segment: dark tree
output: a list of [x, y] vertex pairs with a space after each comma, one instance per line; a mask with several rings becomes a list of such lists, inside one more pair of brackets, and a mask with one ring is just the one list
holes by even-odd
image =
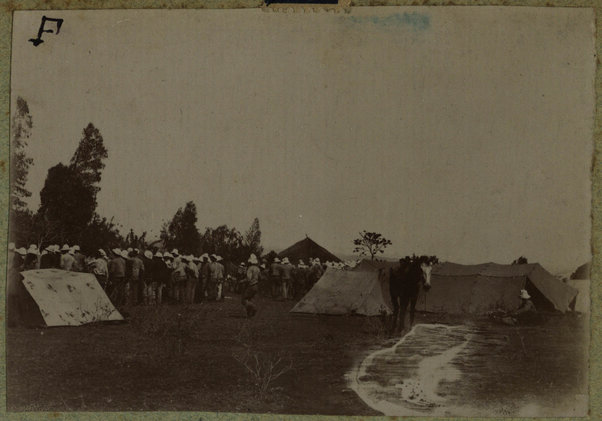
[[176, 248], [182, 253], [189, 254], [193, 253], [195, 254], [199, 253], [201, 244], [201, 236], [196, 226], [197, 218], [197, 212], [195, 203], [191, 201], [186, 204], [184, 208], [179, 208], [170, 222], [163, 225], [161, 232], [161, 238], [164, 242], [167, 248]]
[[520, 256], [520, 257], [513, 261], [512, 264], [513, 265], [517, 265], [528, 264], [528, 260], [526, 257], [522, 256]]
[[230, 228], [226, 225], [221, 225], [214, 229], [207, 227], [202, 237], [201, 245], [203, 252], [219, 255], [230, 261], [240, 261], [246, 258], [245, 255], [246, 251], [243, 242], [243, 237], [238, 230], [234, 228]]
[[354, 249], [354, 253], [358, 253], [362, 255], [370, 256], [371, 260], [373, 261], [376, 255], [384, 253], [384, 249], [388, 246], [392, 244], [392, 242], [384, 237], [379, 233], [365, 231], [360, 232], [360, 237], [354, 240], [353, 243], [356, 247]]
[[98, 129], [90, 122], [87, 127], [83, 130], [82, 138], [70, 162], [70, 168], [79, 174], [82, 180], [84, 185], [90, 188], [94, 195], [94, 199], [100, 189], [98, 184], [101, 180], [101, 175], [105, 165], [103, 161], [108, 157], [108, 153], [103, 143], [103, 138]]
[[93, 217], [82, 233], [80, 245], [84, 251], [91, 254], [101, 248], [107, 251], [116, 247], [122, 247], [124, 240], [120, 233], [117, 225], [113, 221], [113, 217], [109, 220], [94, 213]]
[[16, 104], [16, 111], [13, 117], [12, 122], [11, 163], [10, 161], [10, 205], [12, 210], [19, 211], [24, 211], [26, 207], [24, 199], [31, 196], [31, 192], [25, 189], [29, 168], [33, 163], [33, 159], [27, 156], [25, 149], [27, 145], [27, 141], [31, 135], [32, 121], [27, 102], [22, 98], [18, 96]]
[[37, 217], [45, 227], [53, 233], [54, 241], [65, 242], [71, 242], [80, 241], [82, 233], [93, 217], [96, 205], [93, 193], [73, 169], [62, 164], [50, 168], [43, 188], [40, 193], [41, 202]]
[[255, 218], [250, 228], [245, 232], [244, 237], [244, 245], [246, 254], [250, 254], [252, 253], [259, 257], [263, 252], [263, 248], [261, 245], [261, 233], [260, 226], [258, 218]]

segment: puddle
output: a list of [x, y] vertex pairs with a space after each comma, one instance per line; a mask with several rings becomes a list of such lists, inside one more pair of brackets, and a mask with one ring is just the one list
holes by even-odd
[[[462, 374], [452, 363], [468, 345], [474, 335], [470, 328], [463, 326], [452, 326], [437, 324], [418, 324], [406, 335], [391, 347], [376, 351], [364, 359], [355, 370], [348, 375], [350, 386], [368, 406], [388, 416], [421, 415], [449, 415], [450, 411], [458, 415], [458, 408], [452, 408], [446, 397], [446, 388], [442, 388], [443, 383], [448, 386], [461, 380]], [[466, 408], [463, 412], [474, 414], [474, 410]]]

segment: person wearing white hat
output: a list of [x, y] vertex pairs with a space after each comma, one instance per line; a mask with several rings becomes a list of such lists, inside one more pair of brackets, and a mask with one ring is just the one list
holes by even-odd
[[153, 294], [151, 298], [151, 303], [154, 299], [154, 303], [161, 306], [163, 297], [163, 290], [165, 286], [170, 275], [170, 271], [167, 267], [166, 263], [163, 259], [163, 254], [157, 251], [154, 256], [152, 262], [152, 286]]
[[65, 243], [61, 250], [60, 267], [62, 270], [71, 271], [73, 270], [73, 266], [75, 262], [75, 260], [72, 254], [70, 254], [71, 248], [66, 244]]
[[125, 304], [125, 296], [126, 282], [125, 278], [126, 274], [126, 261], [123, 256], [124, 252], [118, 248], [113, 249], [114, 257], [108, 262], [109, 284], [107, 292], [111, 300], [115, 306], [120, 307]]
[[142, 290], [141, 292], [144, 305], [148, 305], [153, 304], [155, 300], [155, 296], [153, 286], [153, 253], [149, 250], [145, 250], [140, 258], [142, 260], [144, 267], [144, 271], [142, 275]]
[[294, 298], [297, 299], [301, 298], [306, 292], [307, 278], [307, 267], [302, 259], [300, 259], [297, 266], [293, 271], [294, 287]]
[[129, 254], [128, 268], [129, 270], [126, 275], [128, 279], [129, 301], [130, 305], [134, 306], [140, 303], [143, 293], [143, 284], [142, 280], [144, 276], [145, 267], [143, 262], [139, 255], [138, 249], [133, 249]]
[[521, 304], [520, 304], [518, 309], [513, 312], [513, 316], [518, 316], [522, 314], [536, 311], [536, 309], [532, 301], [531, 302], [531, 297], [526, 289], [522, 289], [519, 296], [521, 300]]
[[242, 304], [245, 308], [248, 317], [252, 317], [257, 313], [257, 309], [252, 300], [258, 291], [258, 287], [260, 271], [257, 258], [255, 254], [251, 254], [248, 260], [249, 266], [246, 271], [246, 284], [242, 294]]
[[211, 254], [211, 261], [209, 264], [209, 280], [207, 290], [208, 288], [208, 298], [211, 300], [218, 300], [222, 299], [221, 291], [224, 277], [223, 266], [219, 261], [221, 257], [215, 254]]
[[200, 282], [200, 287], [199, 296], [200, 300], [204, 300], [208, 297], [209, 293], [210, 275], [210, 267], [211, 261], [209, 255], [205, 252], [201, 257]]
[[89, 266], [92, 272], [101, 286], [106, 292], [108, 283], [108, 266], [106, 258], [106, 254], [103, 249], [99, 249], [93, 258]]
[[34, 270], [39, 268], [38, 263], [39, 251], [37, 247], [37, 246], [32, 244], [27, 250], [24, 263], [24, 270]]
[[84, 272], [86, 268], [85, 259], [87, 258], [81, 252], [80, 247], [79, 245], [75, 245], [70, 249], [72, 249], [72, 253], [74, 257], [75, 261], [73, 266], [73, 270], [79, 272]]
[[320, 258], [314, 258], [308, 272], [308, 282], [307, 289], [311, 289], [320, 278], [323, 274], [323, 269], [320, 263]]
[[225, 271], [225, 266], [220, 262], [224, 259], [218, 255], [216, 257], [216, 262], [218, 270], [217, 271], [217, 276], [216, 280], [217, 284], [217, 295], [216, 300], [222, 301], [225, 299], [223, 289], [224, 285]]
[[40, 257], [40, 261], [39, 265], [40, 269], [44, 269], [53, 268], [54, 258], [54, 250], [52, 245], [47, 245], [42, 253]]
[[281, 270], [280, 259], [276, 256], [270, 266], [270, 271], [271, 295], [273, 299], [277, 299], [279, 297], [281, 289]]
[[185, 267], [186, 274], [185, 289], [184, 287], [183, 302], [186, 304], [192, 304], [194, 301], [198, 280], [198, 268], [195, 262], [196, 258], [190, 254], [187, 258], [187, 264]]
[[281, 268], [282, 295], [282, 299], [286, 300], [288, 299], [292, 299], [293, 295], [292, 286], [292, 278], [293, 266], [289, 261], [288, 257], [284, 257], [282, 261]]

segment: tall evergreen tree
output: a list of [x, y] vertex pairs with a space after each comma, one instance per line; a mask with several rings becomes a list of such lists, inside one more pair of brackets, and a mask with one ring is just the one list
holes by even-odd
[[27, 156], [25, 149], [27, 145], [27, 140], [30, 138], [33, 125], [32, 119], [27, 102], [22, 98], [18, 97], [16, 103], [16, 109], [12, 121], [12, 128], [10, 174], [10, 202], [11, 210], [20, 211], [24, 211], [26, 207], [24, 199], [32, 195], [25, 187], [27, 179], [29, 168], [33, 163], [33, 159]]
[[261, 232], [260, 228], [259, 219], [256, 217], [250, 227], [245, 233], [244, 238], [244, 243], [246, 250], [247, 254], [253, 253], [257, 256], [261, 256], [263, 252], [263, 248], [261, 245]]
[[197, 211], [195, 203], [191, 201], [186, 204], [184, 208], [179, 208], [170, 222], [163, 225], [161, 233], [161, 237], [167, 248], [176, 248], [182, 253], [188, 254], [200, 252], [201, 236], [196, 226], [197, 218]]
[[103, 160], [108, 157], [108, 152], [104, 145], [102, 136], [97, 128], [90, 122], [86, 128], [84, 128], [82, 138], [70, 162], [70, 168], [76, 172], [81, 178], [85, 186], [89, 187], [92, 191], [95, 199], [99, 189], [98, 183], [101, 181], [101, 173], [105, 166]]

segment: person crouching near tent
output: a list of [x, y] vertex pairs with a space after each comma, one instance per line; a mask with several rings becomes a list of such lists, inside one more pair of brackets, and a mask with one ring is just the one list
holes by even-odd
[[534, 315], [537, 311], [535, 307], [527, 290], [523, 289], [520, 292], [520, 296], [521, 302], [518, 308], [502, 319], [503, 322], [510, 325], [520, 324], [526, 321]]
[[248, 317], [252, 317], [257, 313], [257, 309], [252, 300], [257, 293], [260, 273], [257, 257], [253, 254], [251, 254], [248, 260], [249, 265], [247, 269], [242, 296], [242, 304], [245, 308]]

